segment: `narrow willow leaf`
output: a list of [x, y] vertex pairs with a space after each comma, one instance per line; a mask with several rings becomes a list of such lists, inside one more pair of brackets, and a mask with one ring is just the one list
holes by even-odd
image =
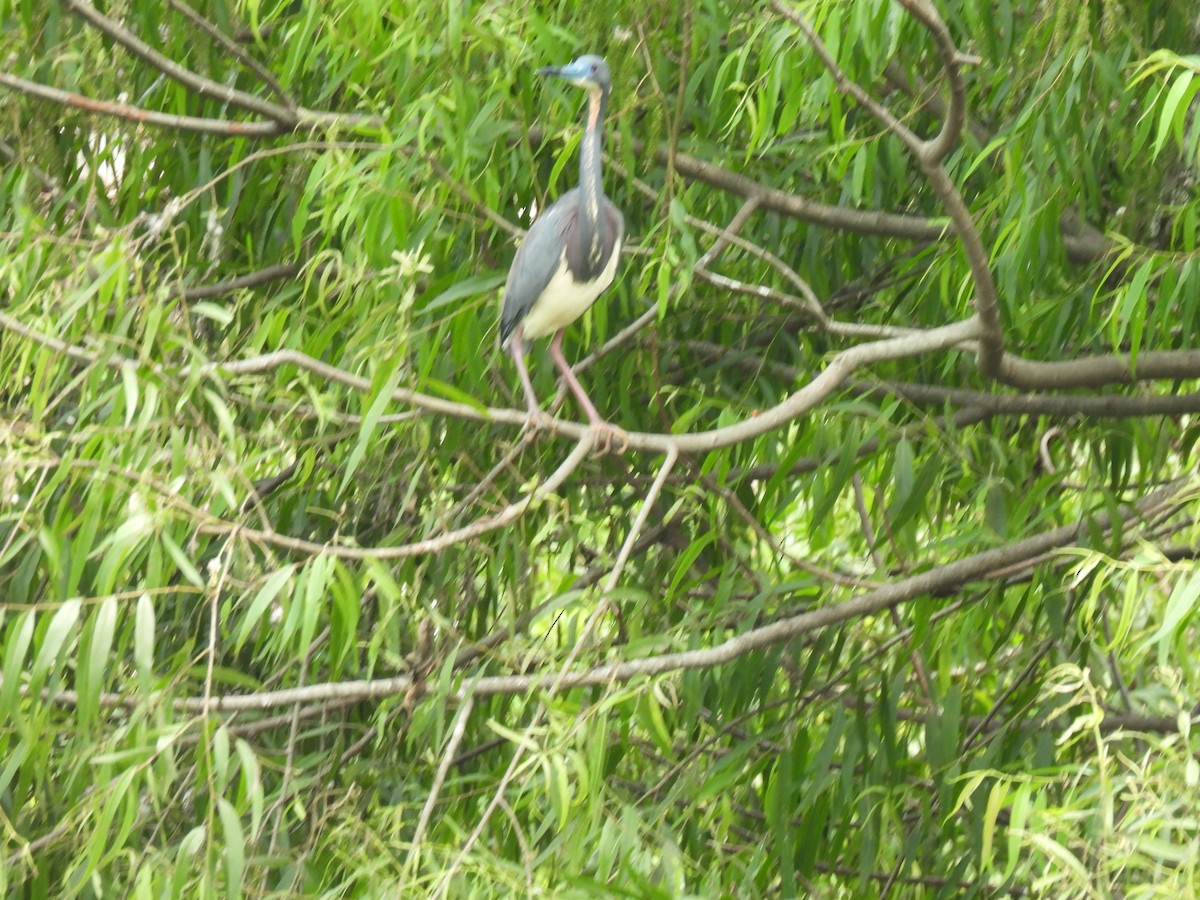
[[131, 364], [121, 364], [120, 371], [124, 393], [124, 427], [129, 428], [133, 421], [138, 409], [139, 388], [136, 368]]
[[34, 662], [30, 677], [31, 682], [40, 685], [52, 666], [59, 662], [60, 654], [78, 623], [82, 607], [81, 600], [74, 599], [66, 602], [55, 612], [49, 624]]
[[1007, 795], [1007, 788], [1003, 781], [998, 780], [992, 785], [984, 812], [981, 854], [983, 871], [988, 871], [994, 867], [993, 853], [993, 845], [997, 823]]
[[98, 815], [89, 850], [89, 857], [93, 865], [106, 861], [120, 851], [123, 844], [112, 825], [117, 815], [130, 801], [136, 805], [137, 800], [131, 791], [139, 773], [137, 768], [129, 768], [120, 774], [108, 788]]
[[558, 830], [562, 833], [566, 828], [571, 810], [571, 791], [569, 783], [569, 775], [561, 757], [556, 754], [549, 760], [550, 777], [548, 786], [552, 807], [558, 813]]
[[1186, 69], [1177, 75], [1163, 102], [1152, 154], [1157, 157], [1161, 151], [1172, 131], [1182, 133], [1183, 122], [1188, 106], [1186, 100], [1195, 95], [1197, 86], [1192, 85], [1197, 73]]
[[294, 564], [288, 564], [270, 575], [259, 590], [245, 612], [239, 616], [240, 623], [235, 641], [235, 648], [239, 650], [244, 646], [251, 633], [258, 628], [263, 615], [279, 594], [283, 587], [293, 576], [296, 568]]
[[914, 478], [914, 452], [912, 443], [905, 437], [897, 443], [893, 460], [892, 475], [893, 486], [892, 501], [893, 510], [903, 506], [907, 501], [913, 490]]
[[516, 731], [501, 724], [493, 719], [487, 719], [486, 726], [498, 735], [515, 744], [523, 746], [527, 752], [537, 753], [540, 748], [538, 743], [531, 734]]
[[420, 385], [421, 389], [436, 396], [466, 405], [480, 412], [486, 411], [487, 404], [475, 396], [447, 382], [441, 381], [430, 376], [421, 378]]
[[479, 296], [494, 291], [504, 283], [507, 276], [502, 273], [494, 273], [465, 279], [456, 283], [439, 294], [419, 309], [417, 315], [426, 316], [451, 305], [457, 310], [462, 304], [458, 302], [469, 297]]
[[6, 623], [7, 637], [3, 662], [2, 679], [0, 686], [0, 717], [12, 721], [16, 719], [17, 711], [13, 704], [22, 681], [21, 675], [34, 633], [36, 622], [36, 614], [31, 610], [27, 610], [17, 615], [14, 621]]
[[144, 592], [139, 595], [136, 606], [134, 653], [135, 662], [140, 676], [148, 681], [153, 674], [155, 639], [155, 616], [154, 605], [149, 594]]
[[1189, 618], [1193, 616], [1200, 604], [1200, 570], [1187, 577], [1178, 578], [1167, 601], [1159, 627], [1148, 637], [1143, 642], [1138, 652], [1143, 653], [1151, 646], [1169, 641]]
[[330, 588], [331, 577], [336, 563], [335, 558], [327, 554], [316, 557], [308, 568], [308, 576], [303, 597], [299, 652], [308, 652], [316, 633], [317, 623], [326, 605], [326, 598]]
[[206, 586], [206, 582], [182, 548], [173, 539], [168, 532], [164, 530], [158, 535], [162, 545], [175, 564], [180, 574], [193, 586], [202, 589]]
[[224, 838], [223, 844], [226, 867], [226, 884], [230, 896], [240, 896], [244, 874], [247, 850], [243, 828], [239, 817], [233, 806], [223, 797], [217, 797], [217, 807]]
[[226, 400], [217, 392], [206, 387], [202, 392], [207, 402], [209, 407], [217, 418], [222, 436], [226, 439], [231, 447], [236, 447], [238, 443], [238, 434], [233, 415]]
[[9, 791], [14, 778], [22, 769], [32, 750], [36, 749], [33, 743], [23, 738], [11, 750], [8, 758], [2, 760], [0, 766], [0, 795], [6, 795]]
[[382, 368], [387, 374], [372, 399], [371, 403], [362, 419], [355, 444], [344, 465], [342, 481], [338, 491], [339, 495], [345, 493], [347, 486], [352, 480], [360, 462], [370, 444], [380, 417], [392, 402], [392, 395], [405, 373], [404, 358], [398, 354]]
[[1076, 885], [1083, 886], [1091, 884], [1091, 878], [1088, 872], [1078, 858], [1066, 847], [1048, 835], [1036, 833], [1026, 833], [1026, 837], [1035, 848], [1039, 850], [1052, 860], [1063, 866], [1074, 877]]
[[265, 800], [260, 767], [253, 750], [247, 742], [239, 738], [234, 745], [241, 763], [242, 785], [245, 795], [250, 799], [251, 811], [250, 838], [254, 840], [260, 836]]
[[189, 309], [191, 313], [213, 321], [223, 326], [227, 326], [231, 324], [234, 318], [232, 312], [224, 306], [205, 301], [190, 304]]
[[229, 768], [230, 735], [226, 726], [222, 725], [214, 732], [211, 743], [212, 755], [212, 771], [215, 778], [218, 792], [223, 792], [228, 782]]
[[783, 753], [776, 759], [773, 773], [768, 780], [764, 805], [772, 834], [772, 841], [777, 855], [780, 860], [780, 877], [783, 896], [796, 896], [793, 866], [793, 831], [791, 820], [796, 803], [794, 795], [793, 776], [790, 753]]
[[98, 703], [99, 694], [103, 687], [103, 675], [110, 657], [118, 610], [117, 600], [110, 595], [103, 600], [92, 617], [89, 645], [88, 649], [86, 687], [89, 694], [89, 703]]

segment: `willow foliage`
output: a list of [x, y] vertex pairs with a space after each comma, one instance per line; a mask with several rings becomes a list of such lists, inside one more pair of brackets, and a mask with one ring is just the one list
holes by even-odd
[[[1200, 399], [1197, 19], [1186, 4], [988, 0], [570, 3], [260, 0], [0, 0], [0, 826], [3, 891], [33, 896], [432, 895], [1188, 896], [1200, 889], [1195, 725], [1200, 694], [1195, 447]], [[568, 396], [553, 428], [523, 429], [521, 386], [496, 341], [498, 297], [521, 228], [575, 180], [580, 97], [536, 79], [536, 66], [602, 52], [614, 71], [604, 183], [626, 219], [629, 245], [617, 282], [565, 342], [597, 407], [630, 436], [626, 453], [596, 454]], [[541, 396], [554, 397], [554, 369], [540, 345], [529, 360]], [[933, 140], [946, 127], [948, 156], [919, 158], [901, 134]], [[802, 29], [806, 22], [829, 51], [833, 72]]]

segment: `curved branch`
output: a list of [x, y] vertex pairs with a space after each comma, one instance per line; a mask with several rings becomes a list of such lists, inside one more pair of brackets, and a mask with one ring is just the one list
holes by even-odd
[[948, 109], [945, 114], [941, 130], [936, 137], [923, 143], [928, 161], [940, 162], [947, 156], [960, 137], [966, 122], [966, 90], [961, 67], [966, 61], [979, 62], [974, 58], [968, 58], [958, 50], [947, 26], [928, 0], [898, 0], [910, 13], [923, 24], [935, 41], [950, 88]]
[[[978, 338], [979, 327], [975, 318], [934, 329], [854, 346], [835, 355], [825, 369], [775, 407], [737, 423], [717, 429], [678, 435], [631, 431], [626, 435], [628, 448], [665, 454], [673, 447], [680, 453], [699, 453], [730, 446], [760, 436], [800, 416], [850, 379], [855, 371], [871, 364], [952, 348]], [[1171, 351], [1140, 354], [1135, 375], [1124, 356], [1093, 357], [1060, 363], [1040, 363], [1005, 357], [1019, 372], [1024, 365], [1037, 374], [1046, 374], [1051, 387], [1097, 386], [1155, 378], [1187, 379], [1200, 377], [1200, 351]], [[202, 364], [203, 374], [256, 374], [291, 365], [361, 392], [370, 391], [370, 380], [293, 350], [282, 350], [246, 359]], [[408, 404], [425, 413], [434, 413], [461, 419], [525, 427], [528, 417], [526, 411], [478, 406], [438, 398], [401, 387], [391, 394], [395, 402]], [[140, 367], [139, 361], [113, 354], [104, 355], [70, 344], [32, 328], [0, 311], [0, 326], [81, 362], [103, 365], [116, 371], [125, 366]], [[550, 419], [545, 430], [580, 442], [589, 436], [590, 426], [560, 419]], [[1114, 400], [1099, 398], [1105, 404], [1113, 404]]]
[[[853, 233], [918, 241], [933, 241], [944, 237], [950, 228], [947, 221], [878, 210], [861, 210], [822, 203], [782, 189], [772, 187], [712, 162], [680, 152], [671, 155], [667, 147], [659, 147], [652, 150], [657, 164], [666, 166], [670, 158], [678, 174], [747, 199], [755, 198], [762, 209], [815, 224]], [[534, 126], [521, 137], [535, 147], [546, 140], [546, 132]], [[643, 141], [634, 138], [629, 144], [635, 155], [646, 149]]]
[[[772, 0], [772, 8], [797, 26], [805, 35], [813, 49], [833, 78], [839, 90], [852, 97], [902, 142], [920, 166], [934, 192], [949, 215], [960, 241], [974, 284], [974, 303], [980, 327], [978, 360], [981, 371], [990, 378], [998, 379], [1005, 350], [997, 293], [988, 260], [988, 254], [974, 221], [961, 195], [941, 163], [948, 148], [941, 146], [945, 139], [957, 140], [965, 114], [961, 108], [955, 113], [952, 99], [950, 116], [957, 116], [957, 126], [951, 129], [949, 116], [940, 136], [931, 143], [923, 140], [902, 123], [887, 107], [876, 100], [846, 74], [807, 20], [781, 0]], [[933, 34], [940, 47], [945, 43], [951, 60], [958, 60], [960, 55], [951, 42], [948, 31], [938, 15], [924, 0], [901, 0], [907, 8], [919, 7], [918, 20]]]
[[198, 525], [199, 532], [211, 534], [237, 534], [253, 540], [281, 548], [313, 555], [327, 554], [342, 559], [367, 559], [388, 560], [435, 554], [516, 521], [530, 506], [556, 491], [578, 467], [593, 449], [595, 432], [588, 428], [567, 457], [549, 477], [524, 498], [505, 507], [495, 514], [478, 519], [466, 526], [431, 538], [397, 546], [364, 548], [320, 543], [247, 527], [239, 524], [209, 517]]

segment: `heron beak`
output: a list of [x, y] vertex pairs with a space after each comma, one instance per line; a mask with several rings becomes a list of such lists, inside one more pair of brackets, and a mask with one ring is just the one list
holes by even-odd
[[589, 73], [586, 64], [580, 64], [576, 61], [566, 65], [558, 66], [544, 66], [537, 70], [541, 76], [563, 78], [575, 84], [580, 84], [586, 81]]

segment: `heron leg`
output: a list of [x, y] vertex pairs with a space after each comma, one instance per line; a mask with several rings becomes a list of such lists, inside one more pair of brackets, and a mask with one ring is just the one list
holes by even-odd
[[537, 422], [541, 419], [540, 405], [533, 388], [530, 376], [524, 361], [524, 350], [522, 338], [522, 329], [518, 326], [512, 337], [509, 346], [510, 352], [515, 362], [526, 397], [529, 411], [532, 418]]
[[553, 337], [550, 346], [550, 354], [561, 371], [569, 388], [585, 411], [592, 425], [603, 425], [607, 424], [599, 415], [595, 407], [577, 379], [562, 352], [562, 342], [565, 331], [560, 329]]
[[602, 454], [608, 452], [615, 437], [621, 444], [618, 452], [623, 453], [628, 446], [628, 439], [624, 431], [601, 418], [594, 405], [582, 387], [565, 358], [562, 351], [563, 330], [559, 330], [552, 339], [550, 346], [551, 355], [562, 373], [567, 385], [587, 414]]

